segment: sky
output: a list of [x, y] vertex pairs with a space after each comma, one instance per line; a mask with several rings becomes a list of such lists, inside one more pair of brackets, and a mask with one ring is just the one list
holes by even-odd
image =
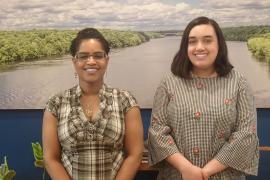
[[270, 25], [270, 0], [238, 0], [234, 1], [230, 0], [22, 0], [0, 0], [0, 30], [17, 30], [40, 29], [81, 29], [86, 27], [105, 28], [109, 29], [141, 31], [162, 30], [183, 30], [189, 21], [199, 16], [206, 16], [212, 18], [218, 22], [221, 27], [228, 27], [254, 25]]

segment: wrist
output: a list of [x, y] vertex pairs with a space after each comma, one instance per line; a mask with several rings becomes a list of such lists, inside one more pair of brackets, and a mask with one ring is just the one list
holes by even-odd
[[202, 170], [203, 176], [206, 177], [210, 177], [212, 174], [211, 170], [207, 167], [203, 167]]
[[202, 168], [204, 172], [208, 174], [210, 176], [211, 176], [217, 173], [222, 171], [228, 167], [226, 166], [215, 159], [214, 159], [209, 162]]
[[181, 166], [179, 166], [178, 171], [180, 171], [182, 173], [188, 170], [192, 169], [193, 165], [193, 164], [189, 162], [184, 162], [186, 163], [181, 164]]

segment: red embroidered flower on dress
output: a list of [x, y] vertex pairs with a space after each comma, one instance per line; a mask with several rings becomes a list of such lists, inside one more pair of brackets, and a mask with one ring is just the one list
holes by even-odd
[[199, 112], [195, 112], [194, 114], [195, 118], [199, 119], [201, 115], [201, 112], [197, 111]]
[[194, 155], [199, 155], [200, 151], [199, 147], [194, 147], [192, 150]]
[[224, 138], [225, 135], [225, 131], [224, 130], [220, 130], [218, 133], [218, 135], [217, 135], [219, 139]]
[[232, 99], [226, 99], [228, 98], [224, 99], [224, 104], [226, 105], [230, 105], [232, 103]]
[[196, 84], [197, 89], [202, 89], [204, 87], [203, 83], [199, 82]]
[[168, 143], [170, 145], [174, 144], [174, 142], [172, 138], [169, 138]]

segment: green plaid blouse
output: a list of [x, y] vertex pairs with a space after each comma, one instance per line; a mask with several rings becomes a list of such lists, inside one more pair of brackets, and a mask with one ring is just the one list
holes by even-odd
[[160, 167], [158, 178], [160, 180], [181, 180], [181, 174], [163, 159], [177, 152], [181, 153], [192, 163], [197, 166], [202, 167], [214, 158], [229, 167], [225, 170], [210, 177], [210, 180], [243, 180], [247, 174], [256, 176], [258, 168], [258, 142], [256, 124], [256, 110], [254, 104], [253, 97], [245, 79], [240, 73], [233, 70], [225, 77], [201, 78], [195, 77], [189, 80], [177, 77], [172, 74], [167, 74], [157, 89], [154, 100], [151, 120], [151, 124], [149, 130], [149, 163]]
[[100, 101], [100, 108], [94, 121], [88, 121], [83, 112], [79, 99], [82, 94], [80, 86], [78, 85], [70, 89], [56, 95], [49, 99], [46, 105], [46, 110], [50, 111], [58, 120], [58, 136], [62, 149], [61, 160], [67, 172], [73, 180], [110, 180], [114, 179], [124, 159], [124, 152], [123, 147], [125, 123], [124, 118], [126, 112], [131, 108], [137, 105], [135, 98], [130, 93], [126, 91], [108, 87], [104, 84], [99, 93]]

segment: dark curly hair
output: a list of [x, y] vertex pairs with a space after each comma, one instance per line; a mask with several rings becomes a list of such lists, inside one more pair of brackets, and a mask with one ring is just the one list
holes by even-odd
[[189, 36], [190, 32], [194, 27], [199, 25], [206, 24], [211, 25], [214, 29], [217, 36], [218, 42], [218, 47], [219, 47], [217, 56], [215, 62], [214, 66], [216, 71], [219, 76], [225, 76], [230, 72], [233, 67], [229, 61], [228, 56], [228, 52], [227, 47], [224, 36], [221, 29], [218, 24], [214, 20], [207, 17], [198, 17], [194, 19], [188, 24], [183, 33], [181, 41], [180, 48], [176, 54], [171, 65], [171, 72], [175, 75], [179, 77], [186, 78], [190, 78], [190, 72], [192, 68], [192, 65], [189, 59], [188, 54], [188, 48]]
[[104, 52], [105, 50], [106, 54], [108, 54], [110, 50], [109, 44], [108, 42], [104, 37], [97, 29], [93, 28], [86, 28], [78, 32], [76, 37], [72, 40], [70, 48], [70, 54], [74, 57], [76, 54], [82, 41], [88, 39], [94, 39], [98, 40], [101, 44], [103, 48]]

